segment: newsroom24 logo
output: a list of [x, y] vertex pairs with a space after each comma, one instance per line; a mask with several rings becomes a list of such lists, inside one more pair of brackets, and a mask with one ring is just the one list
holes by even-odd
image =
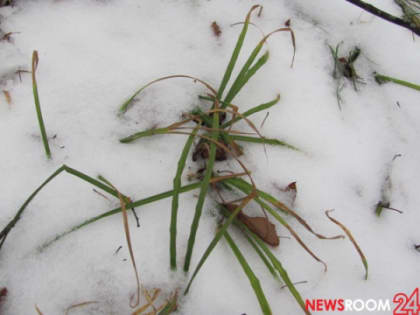
[[364, 314], [374, 312], [393, 312], [393, 315], [420, 315], [420, 297], [419, 288], [415, 288], [410, 294], [401, 293], [401, 292], [395, 294], [392, 301], [389, 299], [345, 299], [341, 298], [335, 299], [307, 299], [305, 305], [306, 311], [323, 312], [359, 312]]
[[420, 305], [419, 292], [419, 288], [417, 288], [408, 296], [407, 294], [403, 293], [398, 293], [394, 295], [393, 301], [396, 306], [393, 312], [393, 315], [420, 315]]

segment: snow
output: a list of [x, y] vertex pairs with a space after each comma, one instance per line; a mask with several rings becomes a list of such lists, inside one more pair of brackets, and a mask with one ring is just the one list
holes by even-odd
[[[290, 18], [296, 35], [297, 50], [294, 68], [289, 68], [293, 51], [287, 32], [271, 36], [266, 47], [270, 52], [270, 59], [235, 99], [242, 112], [282, 94], [280, 102], [272, 108], [261, 132], [266, 136], [281, 139], [302, 149], [303, 153], [271, 146], [247, 145], [243, 161], [249, 167], [258, 186], [281, 198], [274, 185], [283, 186], [296, 180], [298, 192], [294, 208], [321, 234], [334, 235], [343, 232], [325, 217], [324, 210], [335, 209], [331, 214], [346, 225], [359, 243], [369, 262], [369, 279], [365, 282], [363, 265], [349, 240], [317, 240], [290, 217], [289, 222], [311, 249], [329, 265], [327, 274], [294, 240], [282, 238], [280, 247], [274, 250], [294, 281], [309, 281], [296, 286], [304, 298], [371, 298], [392, 299], [397, 292], [411, 293], [419, 285], [420, 255], [412, 246], [420, 243], [419, 212], [420, 109], [419, 92], [390, 83], [379, 87], [371, 75], [373, 71], [419, 83], [420, 41], [406, 30], [371, 16], [345, 1], [285, 1], [265, 0], [263, 16], [251, 18], [265, 33], [280, 27]], [[176, 135], [154, 136], [128, 145], [119, 143], [121, 137], [157, 125], [166, 126], [198, 104], [197, 95], [206, 92], [203, 87], [190, 81], [179, 79], [159, 83], [146, 90], [123, 118], [117, 115], [118, 106], [139, 87], [158, 77], [173, 74], [190, 74], [218, 87], [241, 27], [229, 25], [242, 20], [255, 1], [131, 1], [21, 0], [13, 7], [0, 8], [0, 30], [15, 33], [11, 42], [0, 41], [0, 90], [9, 90], [13, 103], [8, 105], [2, 92], [0, 96], [0, 133], [2, 137], [0, 200], [0, 227], [5, 226], [30, 194], [63, 163], [94, 177], [101, 173], [125, 194], [136, 200], [171, 189], [177, 161], [185, 139]], [[64, 172], [52, 182], [32, 201], [0, 251], [0, 287], [7, 287], [9, 293], [1, 310], [4, 315], [35, 313], [35, 304], [46, 314], [61, 314], [70, 305], [87, 301], [99, 302], [73, 311], [78, 314], [126, 314], [130, 312], [129, 298], [136, 288], [120, 215], [109, 217], [65, 237], [40, 253], [39, 246], [79, 222], [118, 206], [118, 199], [107, 200], [92, 191], [92, 186]], [[259, 305], [244, 273], [226, 243], [221, 241], [200, 271], [188, 295], [179, 301], [179, 314], [259, 314]], [[142, 282], [148, 288], [160, 287], [167, 294], [178, 287], [184, 288], [187, 280], [182, 271], [169, 271], [169, 220], [171, 199], [137, 208], [142, 224], [138, 230], [130, 213], [130, 225], [134, 251]], [[287, 289], [280, 289], [247, 243], [233, 229], [232, 234], [259, 278], [274, 314], [297, 314], [301, 311]], [[341, 41], [343, 55], [356, 45], [363, 51], [355, 65], [366, 82], [356, 93], [348, 80], [342, 92], [342, 111], [338, 107], [335, 93], [336, 83], [331, 75], [333, 63], [327, 44], [334, 46]], [[32, 50], [38, 50], [40, 59], [37, 75], [41, 104], [48, 135], [57, 137], [50, 140], [53, 157], [49, 162], [45, 157], [34, 107], [30, 74], [22, 73], [22, 83], [13, 73], [18, 69], [30, 70]], [[191, 263], [194, 268], [213, 237], [217, 222], [214, 202], [206, 202]], [[178, 232], [178, 264], [182, 265], [197, 193], [181, 194]], [[404, 211], [401, 215], [385, 210], [380, 219], [374, 215], [375, 205], [381, 198], [381, 190], [388, 172], [392, 181], [390, 196], [391, 206]], [[251, 25], [238, 64], [242, 63], [262, 35]], [[371, 2], [392, 14], [399, 14], [399, 9], [392, 0]], [[220, 25], [223, 34], [216, 39], [209, 26], [214, 20]], [[260, 113], [252, 117], [258, 127], [266, 114]], [[239, 169], [232, 161], [218, 167]], [[277, 226], [279, 235], [288, 235], [284, 228]], [[189, 158], [188, 164], [194, 171], [197, 167]], [[395, 153], [401, 155], [389, 166]]]

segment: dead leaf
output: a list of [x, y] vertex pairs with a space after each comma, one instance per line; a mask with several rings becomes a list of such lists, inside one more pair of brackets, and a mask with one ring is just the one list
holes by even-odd
[[211, 25], [212, 30], [213, 32], [216, 37], [220, 37], [220, 36], [222, 32], [219, 26], [216, 21], [213, 21]]
[[[242, 211], [237, 215], [237, 219], [247, 226], [251, 231], [257, 235], [266, 243], [270, 245], [275, 247], [279, 245], [279, 238], [276, 232], [275, 225], [269, 221], [267, 217], [253, 217], [246, 215]], [[230, 211], [234, 211], [238, 206], [231, 203], [223, 205]]]
[[6, 101], [10, 106], [12, 102], [12, 100], [10, 94], [7, 90], [3, 90], [3, 93], [5, 97]]

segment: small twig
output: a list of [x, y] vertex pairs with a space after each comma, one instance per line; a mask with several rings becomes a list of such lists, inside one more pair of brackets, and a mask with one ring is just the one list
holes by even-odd
[[121, 244], [114, 253], [114, 255], [117, 255], [118, 253], [122, 248]]
[[366, 11], [387, 21], [400, 26], [409, 30], [416, 34], [418, 36], [420, 36], [420, 27], [416, 26], [415, 24], [408, 22], [403, 19], [394, 16], [386, 12], [379, 9], [372, 5], [360, 0], [344, 0], [351, 3]]
[[334, 223], [340, 227], [345, 233], [353, 244], [361, 259], [365, 269], [365, 280], [369, 279], [368, 278], [368, 263], [366, 258], [350, 231], [340, 222], [329, 215], [329, 212], [335, 211], [333, 210], [328, 210], [326, 211], [325, 212], [326, 216]]
[[[293, 285], [301, 284], [305, 284], [309, 282], [305, 280], [306, 281], [301, 281], [293, 283]], [[282, 289], [289, 287], [286, 285], [284, 285], [279, 288]]]

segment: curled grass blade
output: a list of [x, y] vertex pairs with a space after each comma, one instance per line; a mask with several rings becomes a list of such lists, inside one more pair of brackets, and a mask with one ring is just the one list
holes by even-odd
[[[325, 273], [327, 270], [327, 266], [325, 262], [315, 255], [303, 241], [290, 225], [274, 210], [266, 203], [259, 198], [264, 195], [269, 195], [265, 193], [263, 195], [258, 189], [257, 196], [254, 200], [264, 209], [269, 213], [282, 225], [289, 231], [296, 240], [305, 250], [309, 254], [317, 261], [323, 264]], [[230, 184], [236, 188], [240, 190], [246, 194], [249, 193], [249, 184], [242, 180], [238, 186], [236, 181], [231, 181], [231, 178], [225, 181], [226, 184]]]
[[[320, 239], [328, 239], [332, 240], [335, 239], [344, 238], [344, 236], [342, 235], [329, 236], [325, 236], [319, 233], [315, 232], [309, 224], [300, 216], [296, 212], [289, 208], [283, 203], [278, 200], [269, 194], [262, 191], [258, 190], [258, 196], [264, 199], [283, 212], [292, 216], [304, 227], [311, 233]], [[229, 182], [236, 187], [244, 191], [248, 192], [252, 190], [252, 185], [241, 179], [229, 179]]]
[[194, 82], [198, 82], [203, 85], [212, 92], [212, 93], [215, 97], [217, 93], [213, 87], [207, 83], [200, 79], [187, 75], [169, 75], [171, 76], [167, 76], [156, 79], [148, 83], [140, 88], [130, 97], [121, 105], [120, 109], [120, 113], [125, 113], [137, 95], [153, 84], [164, 80], [176, 78], [187, 78], [193, 80]]
[[249, 11], [247, 15], [243, 26], [230, 60], [227, 67], [220, 85], [217, 95], [217, 99], [221, 99], [224, 91], [231, 76], [232, 72], [237, 60], [245, 38], [248, 29], [248, 25], [253, 11], [262, 7], [259, 5], [254, 5]]
[[231, 248], [234, 254], [248, 278], [258, 300], [263, 314], [270, 315], [272, 314], [271, 309], [265, 296], [260, 284], [259, 280], [254, 273], [236, 244], [231, 237], [227, 231], [224, 234], [225, 239]]
[[129, 250], [130, 258], [133, 268], [135, 275], [137, 288], [136, 291], [136, 299], [134, 304], [130, 298], [130, 307], [134, 308], [138, 306], [140, 302], [140, 291], [141, 287], [139, 275], [132, 247], [130, 232], [129, 228], [127, 212], [126, 207], [126, 201], [122, 194], [113, 186], [112, 187], [117, 191], [121, 206], [123, 221], [124, 230], [126, 238], [127, 245]]
[[416, 84], [406, 81], [391, 77], [379, 74], [375, 74], [374, 76], [376, 81], [378, 84], [382, 84], [387, 82], [391, 82], [404, 86], [420, 91], [420, 85]]
[[38, 54], [37, 50], [33, 51], [32, 60], [32, 78], [33, 92], [36, 111], [42, 139], [46, 155], [49, 160], [51, 157], [51, 153], [48, 141], [48, 139], [43, 119], [39, 97], [36, 78], [36, 72], [39, 60]]
[[329, 213], [333, 211], [334, 210], [328, 210], [324, 212], [326, 215], [330, 220], [341, 228], [349, 238], [361, 258], [363, 264], [365, 269], [365, 280], [369, 279], [368, 278], [368, 263], [366, 258], [349, 229], [340, 222], [329, 215]]
[[[191, 226], [186, 255], [184, 265], [184, 270], [186, 273], [189, 269], [190, 264], [194, 245], [197, 231], [202, 212], [203, 207], [204, 203], [206, 197], [212, 174], [216, 155], [216, 146], [213, 141], [217, 141], [219, 133], [218, 133], [217, 129], [211, 133], [211, 139], [214, 140], [210, 143], [209, 157], [208, 159], [204, 176], [200, 189], [200, 191], [196, 206], [195, 213]], [[219, 125], [219, 117], [218, 113], [214, 113], [213, 117], [213, 121], [212, 128], [218, 129]], [[215, 105], [217, 109], [218, 103], [216, 100]]]
[[221, 128], [226, 128], [243, 119], [242, 117], [247, 117], [261, 111], [266, 110], [278, 103], [279, 99], [280, 100], [280, 96], [279, 93], [275, 99], [271, 101], [254, 107], [243, 113], [242, 116], [238, 116], [235, 118], [223, 124], [222, 124]]
[[256, 196], [255, 190], [245, 198], [242, 201], [238, 206], [231, 214], [221, 227], [220, 227], [215, 236], [205, 251], [200, 260], [184, 292], [184, 296], [187, 294], [193, 281], [203, 265], [217, 244], [224, 234], [228, 227], [233, 221], [240, 211]]
[[192, 133], [188, 138], [186, 142], [180, 158], [178, 162], [177, 172], [173, 181], [174, 190], [172, 201], [171, 219], [170, 228], [170, 265], [172, 269], [176, 269], [176, 245], [177, 223], [177, 217], [179, 202], [179, 197], [181, 186], [181, 181], [182, 173], [185, 167], [187, 157], [193, 143], [193, 141], [200, 127], [198, 124]]

